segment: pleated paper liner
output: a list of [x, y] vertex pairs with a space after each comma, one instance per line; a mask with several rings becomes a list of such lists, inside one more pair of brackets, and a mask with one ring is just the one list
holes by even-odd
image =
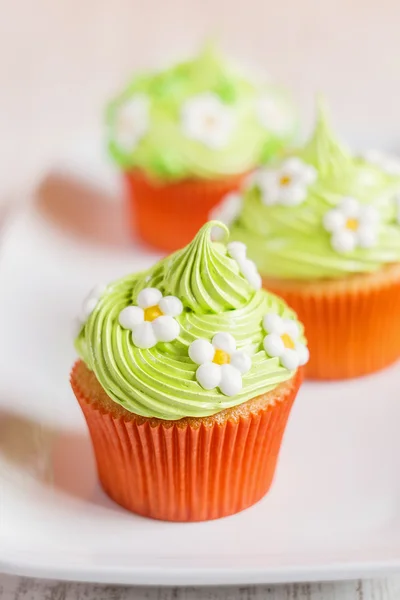
[[375, 273], [351, 276], [345, 279], [314, 282], [288, 282], [264, 279], [264, 288], [284, 298], [295, 311], [304, 326], [310, 352], [310, 360], [305, 369], [305, 376], [310, 379], [319, 379], [332, 380], [356, 377], [377, 371], [391, 364], [400, 358], [400, 265], [390, 265]]
[[187, 180], [169, 183], [158, 183], [151, 181], [142, 173], [138, 171], [124, 173], [130, 213], [131, 228], [137, 232], [144, 241], [162, 250], [170, 252], [181, 248], [190, 243], [202, 225], [208, 221], [210, 212], [228, 193], [238, 190], [247, 173], [231, 176], [226, 176], [217, 180]]
[[153, 418], [147, 419], [130, 413], [112, 401], [101, 388], [95, 377], [82, 362], [78, 361], [71, 372], [71, 384], [86, 419], [91, 436], [97, 464], [99, 478], [106, 493], [119, 504], [132, 512], [151, 518], [172, 521], [198, 521], [214, 519], [237, 513], [259, 501], [269, 490], [274, 474], [282, 439], [289, 414], [302, 379], [301, 371], [271, 392], [234, 408], [203, 419], [189, 418], [171, 422]]

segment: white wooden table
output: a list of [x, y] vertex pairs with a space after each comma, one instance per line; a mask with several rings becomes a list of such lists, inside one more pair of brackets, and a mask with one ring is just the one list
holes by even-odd
[[388, 579], [331, 583], [297, 584], [282, 586], [265, 586], [210, 588], [159, 588], [104, 586], [102, 585], [45, 581], [0, 575], [0, 600], [153, 600], [311, 600], [400, 600], [400, 576], [392, 577]]

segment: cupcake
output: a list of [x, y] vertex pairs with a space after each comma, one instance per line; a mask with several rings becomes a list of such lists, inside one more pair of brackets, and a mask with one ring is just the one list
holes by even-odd
[[296, 115], [290, 99], [284, 90], [270, 84], [259, 84], [252, 81], [236, 68], [224, 62], [212, 48], [207, 47], [198, 57], [165, 70], [136, 76], [121, 94], [109, 104], [107, 113], [108, 145], [111, 156], [124, 175], [132, 225], [146, 242], [167, 251], [173, 251], [188, 244], [207, 219], [208, 212], [228, 193], [237, 190], [243, 178], [256, 167], [274, 155], [291, 141], [296, 131]]
[[293, 311], [278, 297], [261, 289], [261, 280], [242, 243], [212, 243], [210, 233], [215, 223], [205, 224], [188, 246], [166, 258], [147, 271], [128, 276], [107, 286], [97, 286], [84, 302], [76, 348], [80, 358], [72, 369], [71, 384], [86, 419], [93, 445], [100, 481], [106, 493], [123, 507], [140, 515], [169, 521], [198, 521], [218, 518], [241, 511], [261, 499], [270, 488], [288, 416], [302, 379], [302, 365], [307, 362], [308, 352], [302, 328]]
[[400, 358], [400, 205], [399, 201], [400, 179], [379, 165], [353, 156], [335, 137], [327, 121], [325, 111], [321, 105], [314, 134], [305, 147], [288, 155], [268, 168], [259, 170], [236, 199], [238, 214], [232, 227], [232, 238], [247, 244], [249, 257], [255, 261], [267, 288], [283, 297], [297, 313], [304, 324], [312, 358], [306, 368], [306, 377], [317, 379], [338, 379], [354, 377], [377, 371]]

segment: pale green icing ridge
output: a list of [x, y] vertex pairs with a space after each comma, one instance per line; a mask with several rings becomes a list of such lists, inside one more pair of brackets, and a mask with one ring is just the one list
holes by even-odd
[[[400, 179], [388, 175], [375, 166], [352, 156], [348, 149], [337, 140], [330, 127], [324, 106], [320, 106], [317, 123], [313, 136], [305, 146], [292, 154], [317, 169], [317, 181], [309, 187], [306, 200], [298, 206], [288, 207], [280, 205], [266, 206], [262, 203], [260, 191], [255, 185], [243, 192], [244, 200], [242, 212], [231, 228], [231, 238], [244, 242], [248, 248], [248, 256], [255, 261], [261, 274], [266, 277], [281, 279], [296, 279], [303, 280], [344, 277], [352, 274], [373, 272], [388, 264], [400, 261], [400, 225], [396, 222], [397, 211], [395, 200], [400, 191]], [[330, 235], [322, 225], [324, 215], [341, 201], [343, 196], [353, 196], [363, 204], [371, 204], [378, 210], [380, 222], [377, 245], [370, 248], [359, 248], [344, 254], [337, 253], [331, 246]]]
[[[211, 241], [210, 234], [215, 222], [210, 222], [203, 227], [191, 244], [163, 260], [147, 271], [127, 276], [109, 285], [75, 341], [77, 351], [88, 367], [93, 370], [101, 385], [110, 397], [129, 411], [147, 417], [175, 420], [188, 416], [199, 417], [211, 415], [269, 391], [291, 377], [294, 373], [280, 366], [278, 358], [268, 358], [261, 343], [266, 335], [262, 328], [262, 319], [268, 313], [275, 313], [288, 318], [297, 318], [281, 299], [263, 290], [255, 291], [240, 273], [236, 262], [228, 256], [225, 245]], [[212, 339], [216, 332], [229, 332], [235, 337], [238, 349], [250, 353], [253, 367], [243, 377], [243, 389], [236, 397], [225, 396], [216, 389], [207, 391], [198, 384], [195, 377], [197, 367], [188, 356], [189, 345], [197, 338]], [[159, 343], [151, 349], [139, 349], [132, 342], [131, 332], [121, 327], [118, 321], [120, 311], [135, 302], [139, 291], [147, 287], [156, 287], [165, 295], [175, 295], [183, 301], [184, 311], [177, 319], [181, 328], [179, 338], [169, 343]]]
[[[267, 161], [293, 141], [298, 131], [297, 113], [290, 96], [286, 90], [274, 84], [253, 82], [238, 70], [224, 61], [212, 47], [208, 46], [193, 60], [178, 64], [162, 71], [139, 74], [107, 107], [108, 146], [111, 157], [124, 170], [137, 169], [143, 171], [151, 178], [162, 181], [171, 181], [189, 178], [199, 178], [206, 179], [246, 172]], [[214, 149], [185, 136], [182, 130], [180, 118], [182, 105], [186, 100], [206, 92], [216, 94], [224, 104], [233, 111], [236, 125], [228, 144], [222, 148]], [[113, 129], [118, 109], [135, 94], [145, 94], [150, 100], [150, 128], [134, 149], [128, 152], [121, 148], [114, 137]], [[271, 130], [265, 130], [260, 124], [256, 109], [257, 100], [264, 95], [274, 98], [287, 111], [291, 124], [285, 132], [279, 135]]]

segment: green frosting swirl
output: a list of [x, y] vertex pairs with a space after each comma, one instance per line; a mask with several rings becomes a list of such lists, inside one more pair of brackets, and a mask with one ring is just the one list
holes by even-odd
[[[314, 183], [308, 187], [305, 201], [296, 206], [273, 205], [268, 207], [262, 202], [261, 191], [256, 182], [243, 191], [243, 209], [231, 229], [231, 238], [246, 243], [249, 257], [255, 261], [261, 274], [269, 278], [305, 280], [327, 278], [338, 278], [357, 273], [372, 272], [380, 269], [383, 265], [400, 261], [400, 229], [397, 199], [400, 189], [400, 179], [389, 175], [374, 165], [355, 157], [338, 141], [330, 128], [324, 107], [320, 104], [316, 128], [309, 142], [291, 155], [299, 158], [316, 169], [317, 177]], [[324, 215], [339, 204], [344, 196], [352, 196], [362, 204], [374, 206], [378, 210], [379, 219], [377, 243], [369, 248], [358, 247], [346, 253], [339, 253], [331, 246], [331, 236], [323, 226]], [[271, 168], [280, 168], [279, 162]]]
[[[94, 373], [108, 395], [127, 410], [143, 416], [174, 420], [189, 416], [200, 417], [211, 415], [229, 407], [235, 406], [273, 389], [282, 382], [292, 377], [293, 373], [280, 365], [279, 359], [268, 357], [263, 348], [263, 340], [266, 334], [262, 328], [262, 319], [268, 313], [275, 313], [284, 317], [296, 319], [295, 315], [281, 299], [263, 290], [255, 291], [240, 273], [237, 262], [228, 256], [225, 244], [210, 241], [211, 228], [217, 224], [227, 230], [221, 223], [211, 222], [203, 227], [191, 244], [163, 260], [147, 271], [128, 276], [108, 286], [81, 330], [76, 342], [76, 349], [85, 363]], [[218, 389], [206, 390], [199, 385], [195, 376], [198, 366], [188, 356], [189, 345], [199, 337], [209, 341], [219, 332], [229, 332], [234, 336], [238, 349], [251, 355], [252, 367], [243, 377], [243, 388], [237, 396], [226, 397]], [[184, 310], [176, 319], [181, 327], [179, 337], [172, 342], [158, 344], [150, 349], [140, 349], [133, 344], [131, 332], [119, 324], [119, 314], [125, 307], [137, 304], [138, 293], [146, 287], [155, 287], [165, 295], [174, 295], [182, 301]]]
[[[247, 172], [268, 160], [293, 140], [297, 132], [297, 116], [291, 98], [285, 90], [271, 84], [257, 84], [247, 79], [239, 70], [224, 62], [211, 47], [207, 46], [199, 56], [190, 61], [184, 62], [162, 71], [137, 75], [131, 82], [109, 105], [107, 111], [108, 147], [112, 158], [123, 170], [138, 169], [146, 173], [148, 177], [162, 181], [174, 181], [193, 177], [205, 179]], [[189, 138], [182, 129], [181, 116], [184, 102], [205, 93], [213, 93], [232, 113], [234, 126], [228, 142], [220, 148], [212, 148], [198, 140]], [[142, 94], [149, 102], [149, 123], [147, 129], [137, 144], [132, 149], [120, 147], [116, 133], [116, 125], [120, 109], [132, 98]], [[257, 109], [260, 98], [268, 98], [278, 109], [285, 122], [283, 127], [276, 127], [276, 119], [271, 118], [271, 127], [262, 126]]]

